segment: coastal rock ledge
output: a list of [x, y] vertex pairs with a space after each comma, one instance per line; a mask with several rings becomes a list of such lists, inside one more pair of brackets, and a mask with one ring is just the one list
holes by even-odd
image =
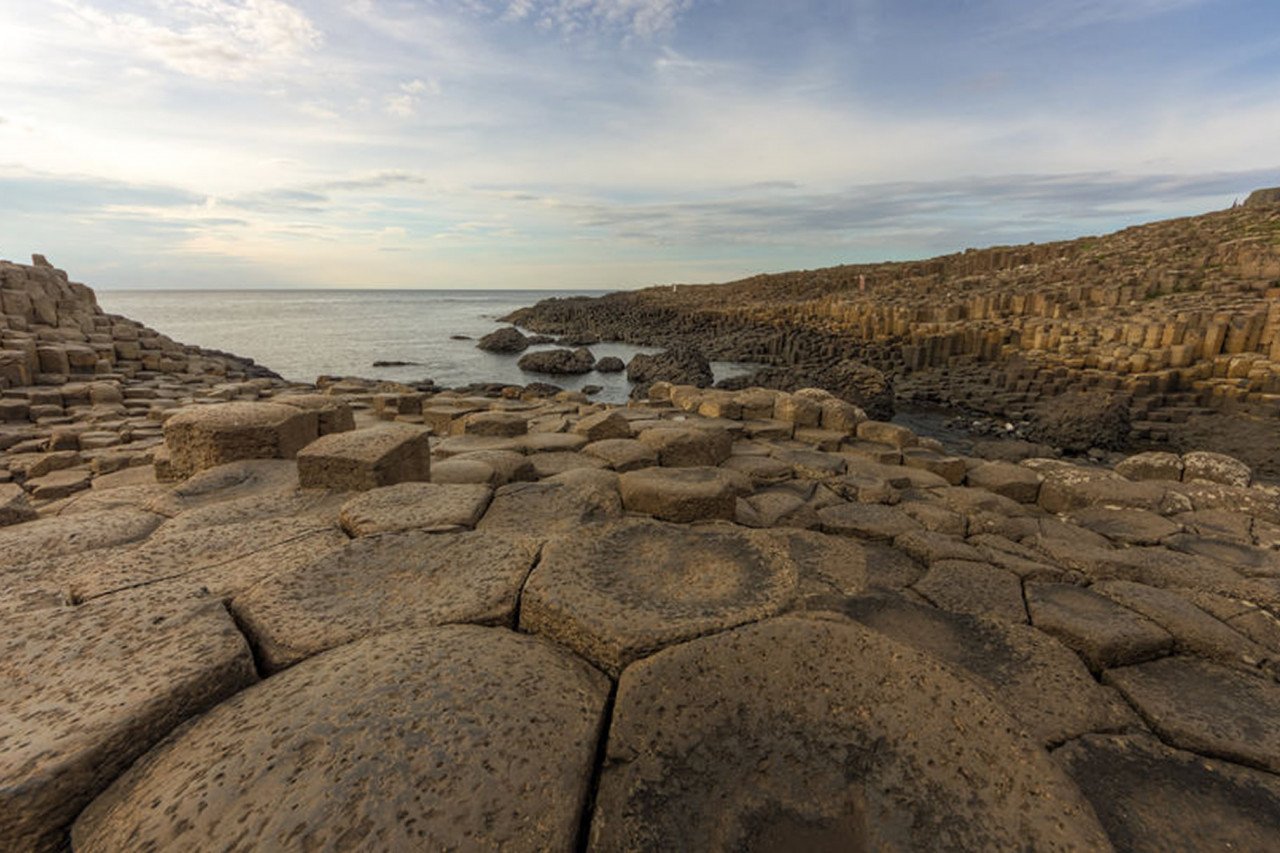
[[484, 397], [351, 378], [300, 386], [259, 374], [247, 361], [184, 347], [97, 308], [91, 292], [48, 267], [0, 264], [4, 351], [0, 545], [0, 851], [513, 849], [517, 850], [1273, 850], [1280, 831], [1280, 494], [1237, 459], [1202, 452], [1137, 454], [1113, 469], [1038, 457], [1020, 463], [965, 457], [818, 389], [728, 391], [654, 381], [644, 398], [617, 408], [511, 386]]

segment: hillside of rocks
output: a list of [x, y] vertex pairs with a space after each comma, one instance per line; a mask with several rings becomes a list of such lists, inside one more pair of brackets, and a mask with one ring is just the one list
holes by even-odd
[[[510, 849], [515, 850], [1271, 850], [1280, 831], [1280, 493], [1239, 460], [1209, 452], [1133, 454], [1111, 469], [1045, 457], [964, 457], [821, 390], [705, 389], [659, 381], [626, 407], [594, 404], [580, 393], [511, 386], [480, 395], [329, 377], [310, 386], [250, 375], [236, 360], [172, 348], [170, 360], [140, 367], [101, 340], [93, 374], [3, 389], [20, 440], [0, 456], [0, 850], [13, 851]], [[32, 323], [34, 341], [64, 327]]]
[[507, 318], [534, 331], [667, 346], [692, 343], [712, 358], [772, 365], [770, 380], [794, 374], [858, 403], [859, 386], [841, 379], [856, 364], [887, 374], [900, 404], [938, 403], [1017, 422], [1041, 420], [1050, 441], [1059, 397], [1078, 407], [1080, 394], [1119, 399], [1127, 413], [1126, 446], [1221, 450], [1242, 457], [1270, 477], [1280, 477], [1280, 217], [1280, 192], [1260, 190], [1234, 209], [1129, 228], [1111, 235], [1045, 244], [972, 250], [924, 261], [857, 265], [766, 275], [722, 285], [677, 285], [591, 298], [549, 299]]

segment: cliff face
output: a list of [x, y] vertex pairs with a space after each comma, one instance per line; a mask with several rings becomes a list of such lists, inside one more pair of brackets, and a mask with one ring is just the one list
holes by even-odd
[[1199, 413], [1244, 408], [1268, 418], [1280, 416], [1280, 209], [1264, 191], [1235, 209], [1126, 229], [1111, 235], [1047, 244], [974, 250], [924, 261], [847, 266], [759, 276], [723, 285], [661, 287], [589, 300], [551, 300], [517, 313], [509, 319], [543, 333], [585, 332], [638, 343], [665, 344], [677, 339], [692, 340], [714, 356], [785, 366], [856, 358], [890, 374], [900, 398], [945, 402], [1007, 417], [1020, 417], [1048, 398], [1075, 391], [1102, 389], [1129, 402], [1138, 438], [1169, 439], [1169, 426]]
[[0, 260], [0, 377], [0, 389], [40, 385], [58, 385], [71, 379], [114, 374], [129, 377], [146, 370], [173, 373], [226, 373], [228, 366], [257, 375], [273, 375], [253, 365], [252, 361], [180, 344], [137, 322], [101, 311], [92, 288], [69, 280], [65, 272], [52, 266], [42, 255], [34, 255], [31, 266]]

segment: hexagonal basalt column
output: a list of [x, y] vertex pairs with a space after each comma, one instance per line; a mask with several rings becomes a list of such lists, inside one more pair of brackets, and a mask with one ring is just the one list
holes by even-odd
[[732, 528], [694, 529], [656, 522], [634, 520], [586, 530], [548, 544], [523, 593], [520, 617], [520, 628], [557, 640], [615, 675], [631, 662], [675, 643], [771, 616], [787, 605], [796, 594], [797, 568], [777, 539]]

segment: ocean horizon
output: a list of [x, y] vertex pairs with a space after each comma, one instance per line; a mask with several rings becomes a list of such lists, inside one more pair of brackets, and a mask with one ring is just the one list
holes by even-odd
[[[631, 388], [624, 375], [591, 372], [580, 376], [553, 376], [523, 372], [517, 366], [518, 356], [487, 353], [475, 347], [479, 338], [501, 326], [500, 317], [547, 297], [600, 296], [608, 290], [461, 290], [361, 289], [263, 290], [231, 288], [214, 290], [103, 290], [96, 292], [103, 311], [133, 318], [180, 342], [251, 358], [290, 381], [312, 383], [321, 375], [357, 376], [411, 383], [429, 379], [446, 388], [492, 382], [523, 385], [539, 380], [577, 391], [590, 384], [603, 387], [595, 398], [607, 402], [625, 402]], [[628, 362], [637, 352], [657, 352], [657, 348], [603, 342], [590, 348], [597, 358], [613, 355]], [[748, 368], [730, 363], [712, 363], [717, 378], [739, 374]], [[409, 365], [374, 368], [374, 361], [405, 361]]]

